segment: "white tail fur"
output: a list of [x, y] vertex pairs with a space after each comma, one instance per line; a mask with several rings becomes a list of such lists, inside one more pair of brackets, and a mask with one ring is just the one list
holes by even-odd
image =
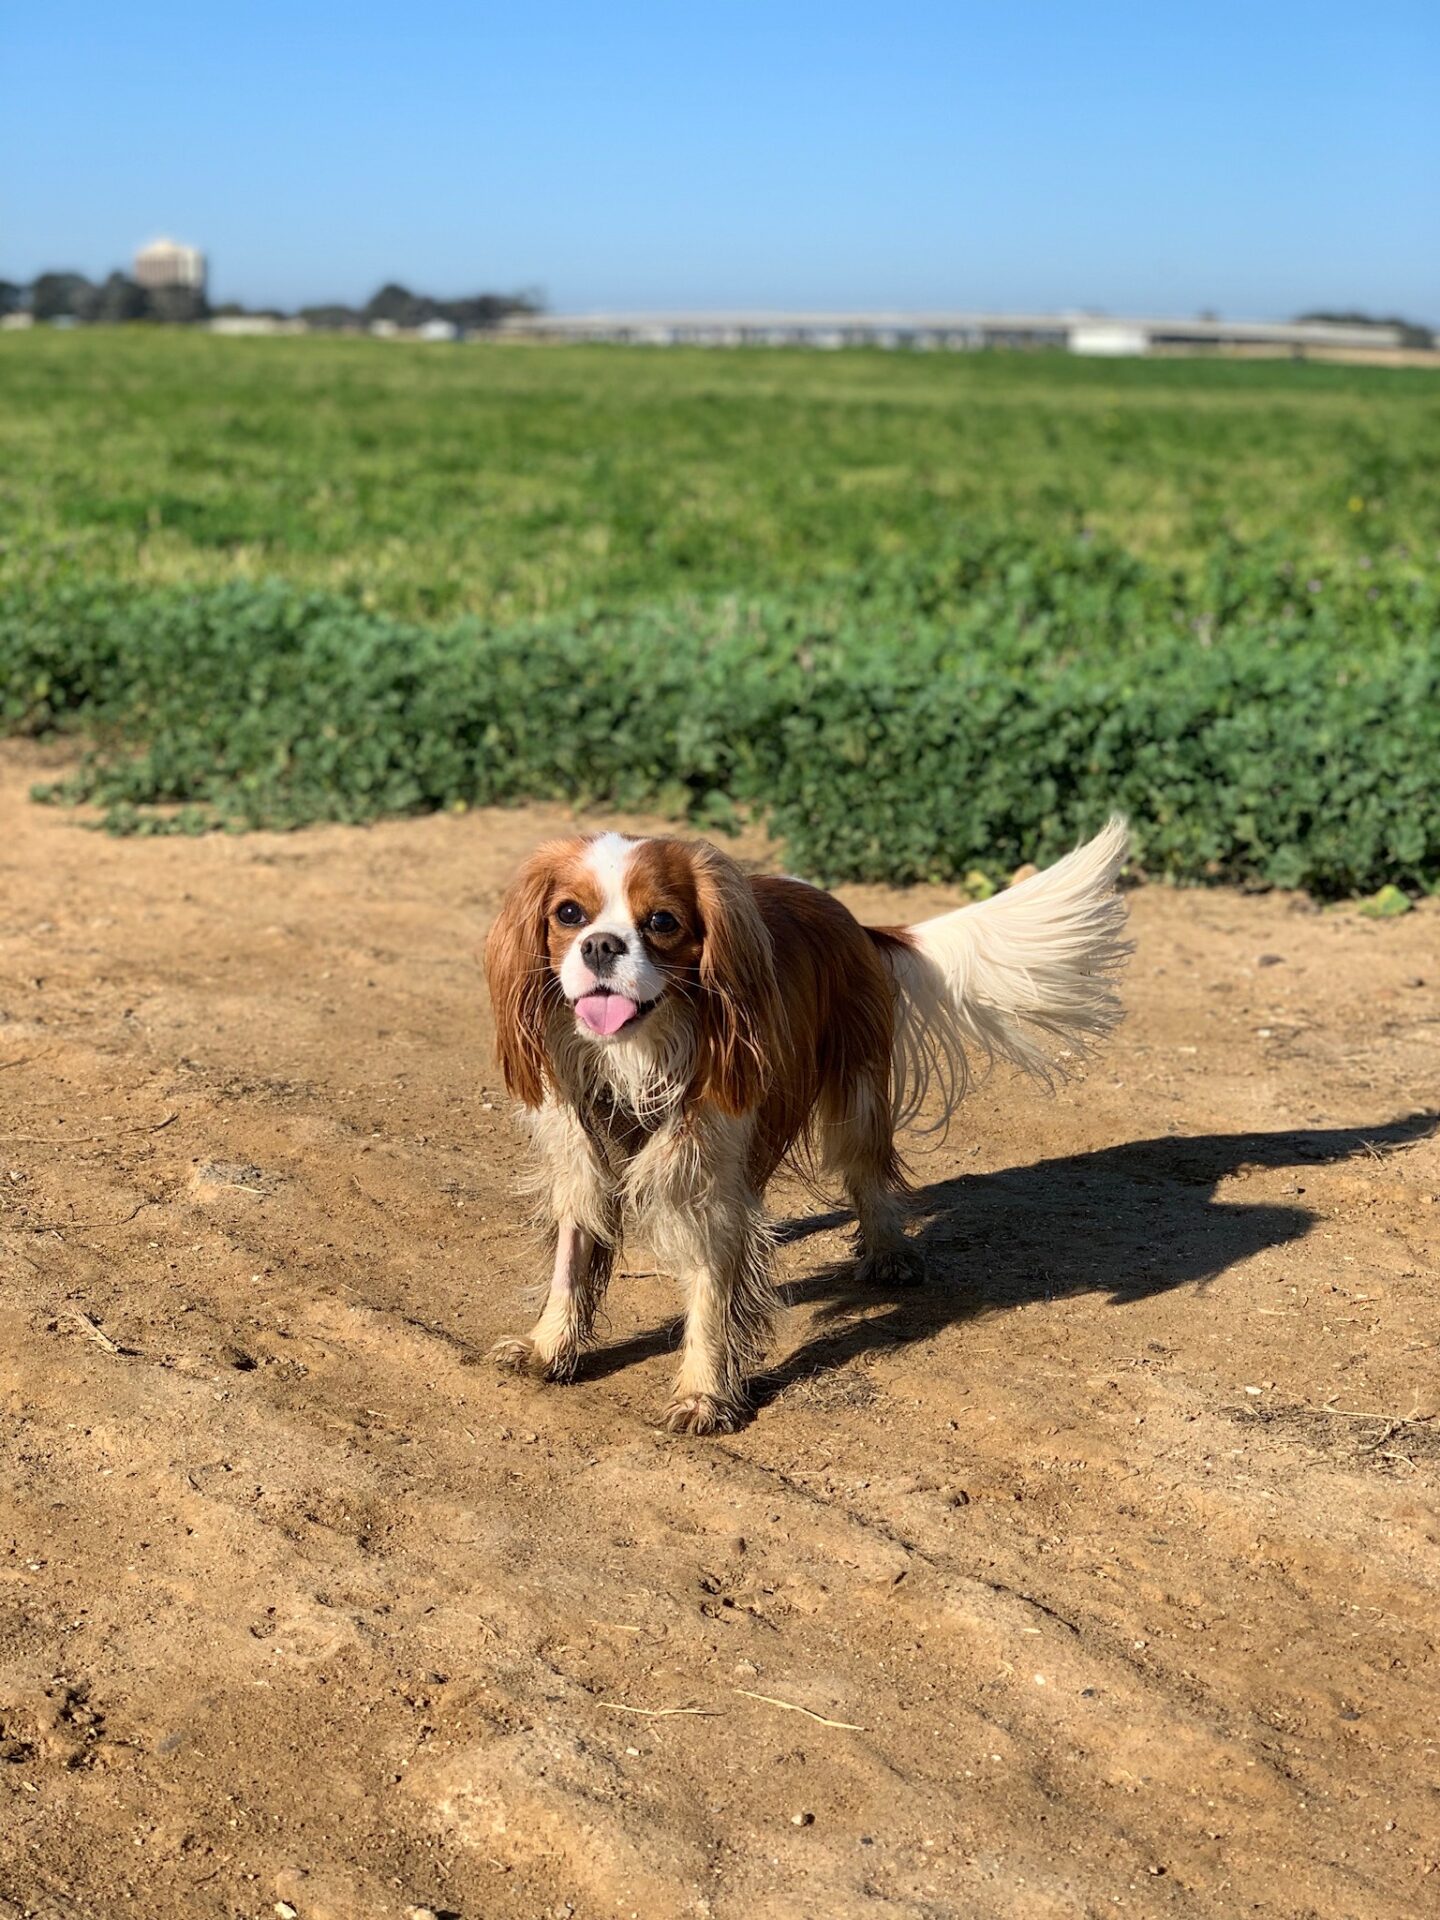
[[1099, 834], [1054, 865], [987, 899], [909, 928], [912, 946], [886, 950], [898, 990], [893, 1080], [896, 1127], [913, 1123], [933, 1095], [942, 1109], [930, 1130], [943, 1128], [972, 1084], [1001, 1056], [1050, 1085], [1065, 1071], [1045, 1045], [1047, 1039], [1078, 1055], [1111, 1031], [1122, 1016], [1116, 979], [1131, 946], [1123, 937], [1126, 909], [1115, 884], [1129, 847], [1126, 822], [1116, 815]]

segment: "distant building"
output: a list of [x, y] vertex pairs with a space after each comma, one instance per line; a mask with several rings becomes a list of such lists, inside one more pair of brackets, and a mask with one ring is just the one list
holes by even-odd
[[894, 350], [1061, 349], [1080, 354], [1114, 356], [1177, 353], [1224, 353], [1294, 355], [1397, 350], [1405, 345], [1399, 325], [1308, 321], [1281, 323], [1115, 317], [1081, 313], [892, 312], [864, 313], [676, 313], [582, 315], [517, 314], [501, 320], [495, 337], [534, 341], [603, 341], [641, 345], [857, 347], [871, 346]]
[[288, 336], [306, 333], [309, 329], [303, 318], [286, 318], [272, 314], [241, 314], [214, 315], [207, 323], [211, 333], [227, 336]]
[[184, 288], [203, 299], [206, 287], [207, 273], [206, 257], [201, 250], [162, 237], [139, 249], [134, 257], [134, 279], [143, 288], [152, 291], [170, 288]]
[[1077, 321], [1068, 328], [1068, 347], [1071, 352], [1086, 355], [1119, 357], [1141, 355], [1150, 351], [1150, 335], [1144, 324], [1100, 318]]

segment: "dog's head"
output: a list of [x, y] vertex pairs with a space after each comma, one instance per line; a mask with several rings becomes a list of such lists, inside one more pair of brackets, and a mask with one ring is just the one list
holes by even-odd
[[749, 883], [735, 862], [708, 843], [660, 839], [632, 840], [612, 834], [547, 842], [526, 862], [507, 893], [486, 945], [486, 967], [496, 1019], [498, 1051], [508, 1089], [527, 1106], [538, 1106], [555, 1081], [554, 1056], [562, 1045], [623, 1049], [653, 1043], [659, 1035], [680, 1039], [688, 1067], [687, 1099], [707, 1099], [734, 1114], [756, 1106], [773, 1072], [773, 1053], [780, 1012], [772, 945]]

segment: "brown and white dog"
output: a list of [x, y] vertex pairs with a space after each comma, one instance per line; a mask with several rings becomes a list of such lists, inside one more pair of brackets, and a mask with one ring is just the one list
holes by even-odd
[[1115, 978], [1127, 951], [1117, 877], [1127, 852], [1124, 823], [1115, 818], [1097, 837], [1051, 867], [984, 901], [907, 928], [865, 928], [830, 894], [795, 879], [751, 876], [708, 843], [604, 835], [553, 841], [535, 851], [509, 889], [487, 943], [486, 962], [505, 1084], [528, 1112], [542, 1166], [555, 1258], [546, 1303], [530, 1335], [500, 1341], [496, 1359], [558, 1381], [573, 1378], [611, 1274], [626, 1214], [642, 1222], [660, 1265], [681, 1279], [687, 1306], [679, 1375], [663, 1420], [675, 1432], [731, 1430], [744, 1413], [747, 1378], [763, 1359], [777, 1305], [763, 1193], [781, 1164], [839, 1179], [858, 1214], [859, 1279], [892, 1286], [923, 1278], [921, 1257], [902, 1232], [903, 1172], [894, 1133], [933, 1103], [937, 1125], [946, 1122], [978, 1071], [1000, 1056], [1048, 1081], [1058, 1070], [1044, 1042], [1078, 1054], [1120, 1018]]

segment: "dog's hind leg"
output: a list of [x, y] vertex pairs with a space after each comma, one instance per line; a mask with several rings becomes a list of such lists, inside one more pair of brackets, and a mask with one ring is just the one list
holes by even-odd
[[843, 1111], [821, 1114], [820, 1138], [827, 1167], [840, 1176], [857, 1215], [858, 1282], [884, 1289], [921, 1285], [925, 1278], [924, 1254], [905, 1235], [902, 1197], [906, 1185], [895, 1153], [888, 1092], [866, 1078], [849, 1088]]

